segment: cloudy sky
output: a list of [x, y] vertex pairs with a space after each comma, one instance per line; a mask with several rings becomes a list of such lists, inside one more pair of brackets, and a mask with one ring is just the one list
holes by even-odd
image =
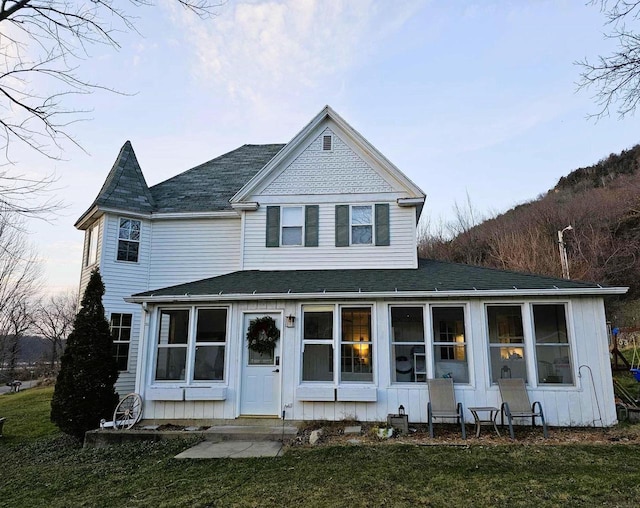
[[78, 286], [83, 235], [72, 227], [76, 219], [91, 204], [123, 143], [130, 139], [150, 186], [246, 143], [287, 142], [328, 103], [427, 193], [426, 215], [434, 221], [450, 219], [454, 203], [465, 203], [467, 194], [480, 212], [500, 212], [547, 191], [562, 175], [640, 142], [640, 118], [588, 120], [596, 108], [589, 92], [575, 92], [580, 69], [573, 62], [610, 51], [612, 42], [604, 40], [603, 16], [597, 8], [575, 0], [430, 1], [424, 0], [228, 0], [213, 19], [202, 21], [184, 12], [172, 0], [161, 0], [160, 6], [134, 9], [139, 34], [121, 34], [119, 51], [104, 47], [90, 48], [91, 57], [82, 62], [78, 73], [126, 94], [97, 93], [70, 104], [78, 109], [91, 108], [90, 120], [73, 125], [70, 131], [87, 153], [68, 145], [63, 161], [50, 161], [13, 146], [15, 171], [57, 175], [56, 193], [67, 205], [53, 222], [31, 222], [31, 238], [42, 256], [49, 292]]

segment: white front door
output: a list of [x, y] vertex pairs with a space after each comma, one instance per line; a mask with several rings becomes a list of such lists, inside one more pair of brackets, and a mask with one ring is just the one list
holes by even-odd
[[281, 372], [280, 351], [281, 337], [272, 353], [256, 353], [248, 348], [246, 336], [251, 320], [266, 316], [272, 317], [276, 322], [278, 328], [282, 333], [281, 318], [280, 314], [251, 313], [244, 315], [242, 341], [243, 346], [241, 392], [241, 406], [240, 411], [241, 415], [280, 416], [280, 386]]

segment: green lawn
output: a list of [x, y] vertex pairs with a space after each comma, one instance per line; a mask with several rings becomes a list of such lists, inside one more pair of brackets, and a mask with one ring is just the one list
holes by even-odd
[[[0, 396], [0, 414], [9, 416], [13, 424], [6, 427], [6, 438], [0, 439], [0, 505], [14, 507], [57, 506], [300, 506], [479, 506], [637, 506], [640, 499], [639, 446], [623, 444], [546, 446], [516, 444], [507, 446], [482, 446], [471, 441], [469, 447], [397, 445], [329, 446], [314, 448], [289, 448], [282, 458], [230, 460], [179, 461], [171, 458], [189, 444], [183, 440], [113, 446], [107, 449], [82, 449], [53, 430], [45, 421], [48, 417], [47, 399], [51, 397], [51, 389], [25, 391], [18, 395]], [[22, 410], [31, 412], [30, 417], [20, 418]]]

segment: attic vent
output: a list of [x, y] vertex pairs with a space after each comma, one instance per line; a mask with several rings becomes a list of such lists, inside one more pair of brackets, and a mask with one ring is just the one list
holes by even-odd
[[324, 135], [323, 138], [323, 146], [322, 150], [325, 151], [331, 151], [332, 149], [332, 136], [330, 135]]

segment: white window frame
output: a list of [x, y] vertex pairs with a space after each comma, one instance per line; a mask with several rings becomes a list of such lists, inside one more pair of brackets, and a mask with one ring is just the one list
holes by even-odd
[[[491, 352], [493, 348], [510, 347], [513, 349], [522, 349], [523, 353], [523, 363], [525, 371], [525, 381], [527, 385], [532, 385], [531, 372], [532, 372], [530, 363], [535, 356], [532, 353], [530, 346], [531, 341], [529, 334], [529, 329], [532, 325], [528, 317], [526, 306], [524, 302], [510, 302], [498, 301], [484, 304], [484, 325], [486, 336], [486, 342], [488, 350], [488, 362], [489, 384], [496, 387], [498, 383], [493, 380], [493, 369]], [[491, 332], [489, 325], [489, 307], [512, 307], [520, 310], [522, 326], [522, 343], [509, 343], [513, 345], [505, 343], [492, 343], [490, 334]], [[497, 378], [501, 377], [499, 372]]]
[[[369, 386], [377, 384], [377, 350], [379, 343], [377, 339], [376, 312], [376, 306], [368, 302], [352, 302], [342, 304], [334, 303], [321, 306], [327, 309], [331, 306], [333, 314], [333, 337], [330, 342], [333, 348], [333, 381], [303, 381], [303, 358], [305, 342], [326, 344], [330, 341], [315, 340], [305, 341], [303, 325], [300, 329], [300, 355], [298, 377], [302, 386], [329, 386], [338, 387], [342, 386], [365, 385]], [[366, 308], [371, 311], [370, 339], [367, 343], [371, 349], [371, 358], [372, 380], [368, 381], [353, 380], [347, 381], [342, 380], [342, 344], [354, 345], [354, 341], [342, 341], [342, 308]], [[308, 302], [300, 305], [302, 320], [304, 320], [304, 308], [319, 308], [318, 303]]]
[[[297, 247], [304, 246], [305, 230], [305, 207], [302, 205], [296, 205], [294, 206], [282, 206], [281, 209], [280, 239], [280, 246], [285, 247]], [[284, 228], [300, 228], [301, 234], [300, 239], [300, 243], [292, 244], [284, 243]], [[285, 225], [284, 217], [285, 217], [285, 209], [300, 209], [300, 225]]]
[[[227, 306], [203, 306], [180, 306], [176, 307], [168, 306], [159, 307], [156, 311], [155, 326], [152, 361], [150, 370], [150, 385], [163, 386], [169, 385], [182, 387], [227, 384], [231, 317], [231, 308]], [[213, 346], [224, 347], [224, 358], [223, 375], [221, 380], [194, 380], [195, 370], [195, 354], [197, 346]], [[158, 340], [160, 331], [162, 311], [180, 311], [189, 311], [187, 338], [187, 344], [159, 345]], [[225, 333], [225, 342], [196, 342], [197, 324], [197, 314], [199, 310], [226, 310]], [[158, 353], [160, 348], [186, 348], [185, 370], [184, 379], [165, 380], [156, 379]]]
[[[389, 327], [389, 335], [391, 343], [391, 355], [390, 359], [391, 367], [391, 383], [396, 384], [396, 383], [410, 386], [421, 385], [421, 383], [425, 383], [428, 378], [428, 345], [427, 347], [429, 333], [428, 328], [430, 321], [426, 313], [427, 307], [425, 304], [415, 304], [408, 303], [404, 304], [396, 304], [388, 305]], [[392, 308], [418, 308], [422, 311], [423, 323], [423, 337], [422, 341], [408, 342], [396, 342], [393, 330]], [[424, 348], [424, 353], [414, 353], [414, 358], [409, 360], [413, 365], [413, 381], [398, 381], [393, 379], [397, 376], [396, 367], [397, 369], [395, 354], [395, 346], [419, 346]], [[417, 370], [418, 363], [416, 354], [424, 356], [420, 371]]]
[[[544, 388], [564, 388], [576, 386], [575, 360], [574, 356], [573, 337], [570, 315], [571, 309], [569, 302], [565, 301], [534, 301], [528, 302], [532, 339], [532, 356], [534, 360], [535, 383], [537, 387]], [[538, 369], [538, 347], [547, 347], [560, 346], [568, 348], [569, 369], [571, 373], [572, 379], [572, 383], [545, 383], [539, 381], [540, 377]], [[536, 334], [535, 323], [534, 306], [553, 306], [561, 306], [564, 308], [566, 333], [567, 333], [567, 343], [548, 343], [538, 344]]]
[[[142, 224], [141, 220], [128, 217], [119, 217], [118, 220], [117, 234], [116, 257], [116, 261], [126, 263], [138, 263], [140, 259], [140, 248], [142, 233]], [[138, 244], [138, 250], [137, 255], [135, 261], [124, 259], [118, 259], [119, 246], [121, 241], [129, 242]], [[122, 238], [120, 235], [121, 228], [121, 224], [123, 220], [130, 221], [131, 223], [136, 222], [139, 224], [139, 239], [131, 239], [131, 228], [129, 228], [129, 232], [128, 238]]]
[[[375, 210], [373, 205], [367, 204], [352, 204], [349, 208], [349, 238], [350, 246], [375, 246]], [[367, 243], [354, 243], [353, 238], [353, 227], [363, 227], [367, 226], [371, 228], [371, 242]], [[353, 212], [354, 208], [369, 208], [370, 212], [371, 222], [368, 224], [353, 224]]]
[[[133, 323], [134, 317], [133, 313], [129, 312], [113, 312], [110, 314], [109, 321], [110, 329], [112, 337], [112, 341], [114, 345], [123, 344], [128, 344], [127, 357], [126, 367], [123, 371], [119, 369], [119, 372], [129, 372], [129, 364], [131, 348], [131, 336], [133, 329]], [[131, 317], [131, 324], [128, 326], [122, 326], [123, 316], [127, 315]], [[129, 328], [129, 340], [122, 340], [122, 330]], [[120, 325], [116, 326], [113, 325], [113, 319], [116, 314], [120, 316], [119, 321]], [[113, 330], [118, 330], [118, 338], [116, 339], [113, 334]]]
[[[432, 357], [432, 365], [434, 376], [436, 371], [436, 347], [464, 347], [464, 352], [466, 363], [468, 382], [453, 382], [457, 385], [468, 385], [472, 383], [472, 364], [469, 343], [469, 334], [470, 328], [469, 324], [468, 307], [466, 303], [446, 303], [433, 304], [429, 305], [429, 322], [430, 328], [428, 333], [430, 338], [430, 349]], [[433, 310], [437, 308], [461, 308], [463, 316], [464, 341], [461, 343], [442, 342], [436, 340], [434, 327]]]
[[[301, 336], [302, 350], [300, 362], [300, 378], [303, 383], [320, 384], [335, 383], [336, 377], [336, 368], [335, 364], [337, 355], [335, 342], [337, 321], [335, 304], [324, 305], [312, 304], [302, 304], [301, 309], [302, 322], [301, 329]], [[315, 380], [304, 380], [304, 359], [305, 347], [308, 345], [318, 345], [331, 346], [333, 362], [331, 366], [331, 372], [333, 379], [321, 381]], [[306, 339], [305, 334], [305, 312], [331, 312], [332, 316], [332, 337], [329, 339]]]
[[87, 254], [85, 264], [85, 268], [93, 265], [97, 263], [98, 257], [97, 255], [98, 251], [98, 243], [99, 227], [99, 223], [97, 223], [87, 230], [88, 241], [87, 242]]

